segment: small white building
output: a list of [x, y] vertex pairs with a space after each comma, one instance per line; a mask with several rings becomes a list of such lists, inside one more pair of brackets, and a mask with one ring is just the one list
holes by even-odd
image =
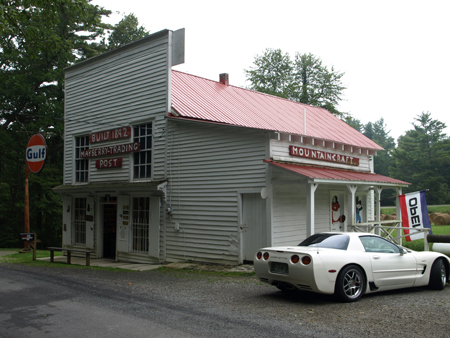
[[227, 74], [222, 74], [219, 82], [172, 70], [173, 66], [184, 62], [184, 29], [176, 31], [166, 30], [67, 68], [65, 82], [65, 127], [64, 184], [53, 189], [63, 197], [63, 246], [94, 249], [97, 257], [108, 257], [121, 261], [155, 263], [191, 260], [216, 263], [237, 264], [252, 260], [257, 249], [264, 246], [297, 244], [310, 234], [321, 231], [346, 230], [348, 225], [374, 219], [374, 190], [378, 196], [384, 188], [402, 190], [408, 183], [373, 173], [373, 158], [381, 147], [324, 109], [303, 104], [229, 85]]

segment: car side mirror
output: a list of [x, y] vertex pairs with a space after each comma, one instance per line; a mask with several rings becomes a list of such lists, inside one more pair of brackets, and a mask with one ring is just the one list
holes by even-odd
[[399, 251], [400, 255], [403, 255], [407, 253], [407, 251], [403, 248], [399, 248]]

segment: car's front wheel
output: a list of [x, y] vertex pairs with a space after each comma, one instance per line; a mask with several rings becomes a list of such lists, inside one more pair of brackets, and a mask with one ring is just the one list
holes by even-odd
[[342, 301], [347, 302], [353, 302], [358, 300], [365, 292], [366, 283], [366, 279], [364, 273], [361, 268], [355, 265], [349, 265], [341, 270], [337, 278], [335, 288], [335, 296]]
[[430, 273], [429, 287], [432, 289], [437, 290], [442, 290], [445, 288], [447, 281], [447, 276], [446, 267], [444, 262], [442, 258], [438, 258], [433, 264]]

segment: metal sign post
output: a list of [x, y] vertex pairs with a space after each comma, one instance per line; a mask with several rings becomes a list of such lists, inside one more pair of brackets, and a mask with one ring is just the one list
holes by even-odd
[[37, 239], [37, 237], [36, 233], [31, 233], [27, 232], [29, 233], [20, 233], [21, 240], [25, 242], [24, 243], [28, 244], [33, 250], [33, 261], [36, 261], [36, 251], [37, 247], [36, 244], [40, 242], [42, 242], [41, 241]]

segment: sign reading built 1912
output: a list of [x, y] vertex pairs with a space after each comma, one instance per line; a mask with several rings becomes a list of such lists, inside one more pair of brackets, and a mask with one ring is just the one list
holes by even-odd
[[319, 160], [344, 164], [355, 166], [359, 166], [359, 158], [351, 156], [337, 154], [335, 153], [331, 153], [323, 151], [315, 150], [307, 148], [294, 146], [290, 145], [289, 148], [289, 154], [292, 156], [302, 157], [312, 159]]

